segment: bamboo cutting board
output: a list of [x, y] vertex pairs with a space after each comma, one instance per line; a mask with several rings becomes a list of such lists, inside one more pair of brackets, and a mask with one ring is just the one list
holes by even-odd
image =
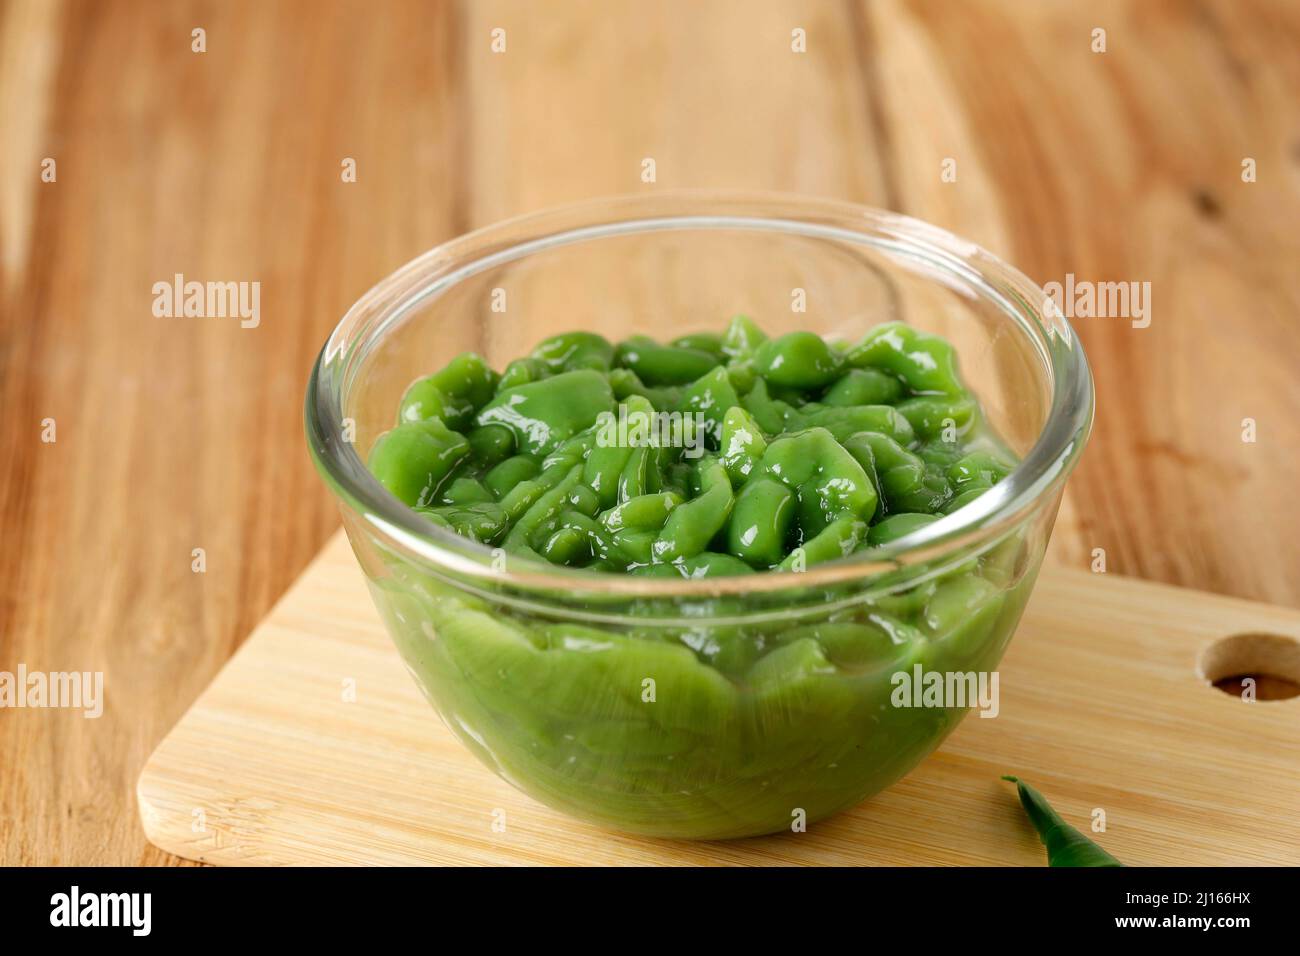
[[[899, 784], [848, 812], [799, 832], [735, 842], [685, 843], [631, 837], [576, 822], [533, 801], [488, 772], [460, 745], [420, 695], [384, 632], [347, 543], [340, 533], [313, 563], [154, 753], [137, 783], [140, 814], [150, 841], [180, 856], [215, 864], [1042, 864], [1044, 855], [1002, 773], [1014, 773], [1041, 789], [1068, 820], [1087, 833], [1095, 809], [1104, 810], [1107, 830], [1094, 838], [1128, 864], [1300, 864], [1300, 699], [1247, 703], [1212, 686], [1198, 674], [1198, 654], [1221, 637], [1263, 632], [1300, 639], [1300, 612], [1104, 575], [1045, 569], [1001, 668], [1001, 713], [993, 720], [970, 715], [942, 747]], [[1285, 641], [1263, 647], [1264, 656], [1300, 652], [1300, 645]], [[1284, 673], [1298, 662], [1268, 659]]]

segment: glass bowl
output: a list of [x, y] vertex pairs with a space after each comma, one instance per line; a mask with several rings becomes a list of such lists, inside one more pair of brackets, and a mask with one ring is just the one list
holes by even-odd
[[[975, 702], [960, 693], [996, 668], [1023, 610], [1041, 562], [1064, 486], [1090, 431], [1094, 398], [1088, 365], [1074, 332], [1031, 281], [978, 247], [919, 221], [854, 205], [797, 197], [707, 192], [600, 200], [530, 215], [477, 231], [437, 247], [380, 282], [351, 308], [326, 343], [310, 379], [305, 426], [317, 468], [340, 501], [344, 525], [385, 624], [415, 681], [452, 730], [486, 765], [533, 798], [576, 817], [625, 831], [671, 838], [732, 838], [797, 828], [855, 804], [895, 782], [938, 746]], [[799, 329], [853, 341], [877, 323], [898, 319], [951, 340], [986, 421], [1020, 460], [1011, 475], [969, 505], [891, 544], [798, 572], [681, 580], [582, 571], [512, 557], [443, 530], [387, 493], [364, 467], [369, 447], [393, 423], [404, 388], [464, 350], [477, 351], [497, 369], [552, 333], [584, 328], [616, 341], [640, 333], [662, 339], [720, 329], [736, 313], [747, 313], [771, 336]], [[949, 692], [931, 698], [910, 687], [942, 674]]]

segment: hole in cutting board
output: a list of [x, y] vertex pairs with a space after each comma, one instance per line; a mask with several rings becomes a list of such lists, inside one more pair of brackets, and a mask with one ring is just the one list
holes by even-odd
[[1209, 645], [1201, 652], [1198, 668], [1202, 677], [1223, 692], [1241, 697], [1247, 686], [1246, 680], [1254, 680], [1254, 697], [1260, 701], [1281, 700], [1300, 696], [1300, 642], [1291, 637], [1265, 633], [1243, 633], [1222, 638]]

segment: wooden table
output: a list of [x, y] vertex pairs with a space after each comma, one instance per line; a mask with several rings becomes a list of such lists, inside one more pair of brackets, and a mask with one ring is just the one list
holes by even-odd
[[[1300, 234], [1299, 9], [1287, 2], [615, 2], [74, 2], [2, 0], [0, 21], [0, 669], [104, 671], [107, 706], [98, 721], [64, 710], [0, 710], [0, 864], [176, 863], [144, 841], [132, 792], [143, 759], [337, 526], [335, 507], [313, 472], [302, 441], [301, 398], [313, 356], [345, 308], [380, 276], [438, 241], [512, 214], [594, 195], [683, 186], [748, 187], [828, 195], [901, 210], [975, 239], [1040, 281], [1150, 281], [1151, 325], [1111, 317], [1077, 322], [1097, 375], [1098, 425], [1057, 528], [1052, 559], [1082, 566], [1102, 547], [1109, 571], [1291, 605], [1300, 604], [1300, 546], [1293, 498], [1300, 483]], [[175, 276], [262, 282], [261, 323], [154, 317], [153, 284]], [[657, 184], [640, 183], [644, 157], [656, 159]], [[493, 53], [493, 29], [504, 28], [505, 52]], [[791, 50], [795, 29], [804, 30], [806, 53]], [[1243, 441], [1243, 419], [1253, 419], [1256, 441]]]

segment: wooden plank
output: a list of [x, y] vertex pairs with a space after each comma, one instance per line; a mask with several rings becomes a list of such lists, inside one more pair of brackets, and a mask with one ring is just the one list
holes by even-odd
[[[1093, 807], [1106, 810], [1105, 847], [1128, 864], [1299, 865], [1300, 700], [1246, 703], [1209, 685], [1196, 672], [1197, 649], [1226, 634], [1262, 630], [1300, 639], [1300, 612], [1096, 574], [1061, 570], [1045, 571], [1000, 671], [1001, 713], [992, 720], [969, 717], [940, 750], [894, 788], [805, 832], [734, 842], [695, 843], [640, 839], [580, 823], [536, 803], [491, 774], [453, 737], [415, 687], [383, 632], [349, 548], [341, 535], [331, 543], [153, 755], [137, 784], [142, 818], [149, 839], [173, 853], [215, 864], [1039, 864], [1044, 855], [1001, 774], [1014, 772], [1043, 789], [1066, 818], [1087, 831]], [[344, 681], [354, 681], [355, 701], [344, 700]]]
[[[33, 114], [3, 105], [4, 209], [18, 210], [19, 244], [5, 244], [5, 298], [0, 309], [0, 581], [0, 669], [104, 671], [106, 712], [99, 720], [31, 710], [0, 712], [0, 860], [8, 864], [128, 864], [164, 861], [135, 825], [131, 788], [144, 759], [337, 526], [337, 512], [302, 447], [302, 403], [310, 365], [333, 325], [365, 288], [417, 252], [464, 230], [444, 183], [455, 176], [453, 74], [457, 69], [454, 9], [416, 4], [393, 6], [382, 19], [360, 0], [331, 3], [328, 16], [311, 0], [186, 5], [135, 2], [51, 4], [38, 0], [3, 7], [5, 60], [52, 44], [44, 59], [19, 70], [31, 83], [0, 86], [4, 95], [45, 101]], [[231, 319], [155, 318], [152, 286], [179, 273], [195, 281], [261, 281], [260, 324], [248, 329]], [[9, 117], [40, 123], [12, 142], [24, 151], [10, 162]], [[39, 162], [44, 155], [57, 159], [57, 182], [41, 183]], [[191, 52], [191, 29], [207, 29], [207, 53]], [[357, 183], [340, 179], [345, 156], [358, 162]], [[56, 443], [40, 441], [45, 418], [56, 420]], [[206, 573], [191, 572], [195, 548], [205, 549]]]
[[[1122, 2], [1056, 3], [864, 0], [858, 4], [874, 49], [901, 209], [980, 242], [1039, 282], [1150, 282], [1149, 326], [1138, 329], [1125, 317], [1080, 317], [1075, 321], [1097, 379], [1097, 428], [1068, 492], [1051, 557], [1084, 568], [1101, 548], [1112, 572], [1296, 606], [1300, 540], [1282, 516], [1300, 479], [1300, 381], [1277, 357], [1300, 355], [1300, 234], [1300, 196], [1295, 133], [1278, 119], [1294, 114], [1294, 91], [1300, 83], [1300, 7], [1286, 2]], [[956, 160], [956, 182], [945, 182], [938, 173], [944, 158]], [[1255, 420], [1258, 440], [1243, 442], [1243, 419]], [[1255, 161], [1256, 181], [1243, 182], [1243, 160]], [[1095, 29], [1105, 29], [1105, 52], [1094, 52]]]

